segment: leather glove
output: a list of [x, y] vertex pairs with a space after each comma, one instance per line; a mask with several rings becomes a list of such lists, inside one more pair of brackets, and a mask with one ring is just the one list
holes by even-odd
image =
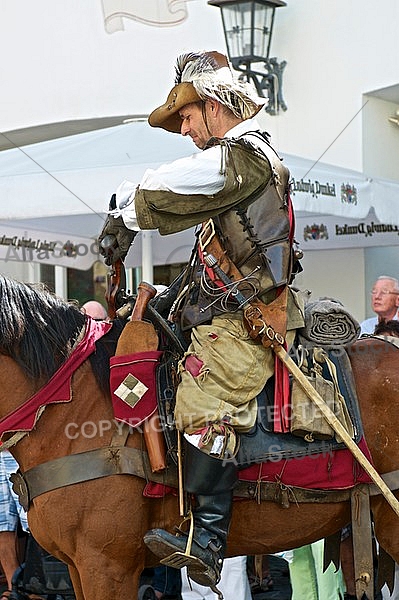
[[[129, 229], [125, 226], [122, 216], [116, 217], [109, 215], [101, 232], [98, 238], [100, 252], [104, 259], [105, 264], [109, 266], [113, 264], [120, 259], [123, 261], [135, 237], [138, 232]], [[108, 238], [105, 241], [106, 236], [112, 236], [116, 239]], [[104, 245], [101, 244], [104, 239]], [[110, 239], [113, 243], [109, 243]]]

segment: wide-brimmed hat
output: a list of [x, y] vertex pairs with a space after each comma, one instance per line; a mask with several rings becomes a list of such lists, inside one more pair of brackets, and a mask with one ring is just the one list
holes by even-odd
[[148, 120], [150, 125], [154, 127], [159, 127], [171, 132], [180, 133], [181, 129], [181, 120], [179, 112], [185, 105], [213, 98], [229, 108], [236, 116], [245, 120], [255, 115], [265, 104], [267, 100], [258, 96], [254, 87], [248, 83], [238, 80], [234, 77], [232, 68], [226, 56], [216, 51], [184, 54], [178, 57], [176, 67], [176, 75], [175, 84], [168, 96], [166, 102], [151, 113]]

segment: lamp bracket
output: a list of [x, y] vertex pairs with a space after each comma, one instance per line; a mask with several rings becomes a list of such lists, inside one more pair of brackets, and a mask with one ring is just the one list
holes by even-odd
[[282, 85], [283, 71], [287, 64], [287, 61], [278, 62], [278, 58], [274, 57], [264, 61], [264, 72], [259, 71], [252, 69], [250, 62], [243, 62], [239, 60], [233, 60], [232, 63], [233, 68], [241, 73], [239, 80], [252, 81], [256, 89], [259, 96], [266, 97], [269, 101], [265, 111], [272, 115], [276, 115], [280, 110], [287, 111], [287, 106], [283, 98]]

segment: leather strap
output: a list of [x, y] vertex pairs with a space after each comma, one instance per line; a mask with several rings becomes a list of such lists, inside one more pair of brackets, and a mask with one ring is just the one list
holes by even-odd
[[139, 449], [124, 447], [109, 446], [85, 452], [58, 458], [38, 465], [23, 473], [19, 471], [10, 476], [15, 493], [19, 496], [20, 503], [27, 511], [31, 501], [36, 497], [44, 493], [70, 485], [112, 475], [121, 474], [135, 475], [149, 481], [177, 487], [176, 469], [172, 465], [164, 472], [160, 474], [152, 473], [147, 453]]
[[363, 598], [363, 594], [370, 600], [374, 599], [374, 570], [370, 505], [368, 484], [362, 484], [354, 488], [351, 495], [351, 508], [353, 545], [354, 565], [356, 580], [356, 595], [358, 599]]
[[115, 446], [119, 447], [121, 446], [125, 446], [130, 432], [128, 423], [120, 422], [117, 427], [113, 434], [110, 445], [113, 447]]
[[[287, 320], [287, 310], [288, 290], [286, 285], [277, 297], [269, 303], [267, 305], [257, 297], [249, 301], [249, 305], [244, 311], [244, 321], [248, 328], [250, 335], [253, 339], [259, 339], [265, 347], [269, 347], [275, 339], [276, 332], [280, 337], [276, 341], [281, 344], [284, 343], [284, 338], [286, 334]], [[212, 254], [216, 259], [221, 270], [234, 281], [239, 281], [243, 279], [241, 272], [234, 263], [227, 255], [222, 245], [212, 219], [203, 224], [201, 233], [199, 237], [199, 249], [201, 254], [205, 253]]]
[[232, 280], [237, 281], [241, 280], [243, 276], [231, 259], [227, 256], [226, 252], [223, 248], [218, 235], [213, 220], [209, 219], [208, 221], [202, 224], [202, 229], [199, 236], [199, 250], [202, 260], [202, 255], [205, 253], [212, 254], [217, 260], [219, 266], [225, 274], [229, 276]]

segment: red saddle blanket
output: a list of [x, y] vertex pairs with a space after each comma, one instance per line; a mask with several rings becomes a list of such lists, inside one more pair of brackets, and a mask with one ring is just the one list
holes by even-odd
[[[287, 487], [298, 487], [307, 489], [330, 490], [349, 489], [360, 483], [372, 483], [371, 479], [354, 457], [350, 450], [345, 448], [325, 453], [315, 454], [310, 456], [270, 461], [252, 465], [249, 467], [239, 471], [239, 480], [249, 482], [278, 483]], [[171, 488], [150, 482], [145, 486], [144, 495], [148, 497], [162, 497], [173, 490]], [[371, 458], [365, 439], [361, 438], [358, 446], [372, 464]]]
[[[309, 455], [276, 461], [268, 461], [260, 464], [252, 465], [240, 472], [240, 480], [250, 481], [279, 482], [287, 486], [296, 486], [311, 489], [343, 489], [350, 488], [360, 483], [370, 483], [371, 479], [354, 457], [349, 449], [343, 448], [313, 455]], [[363, 437], [357, 445], [371, 463], [372, 462], [370, 452]]]

